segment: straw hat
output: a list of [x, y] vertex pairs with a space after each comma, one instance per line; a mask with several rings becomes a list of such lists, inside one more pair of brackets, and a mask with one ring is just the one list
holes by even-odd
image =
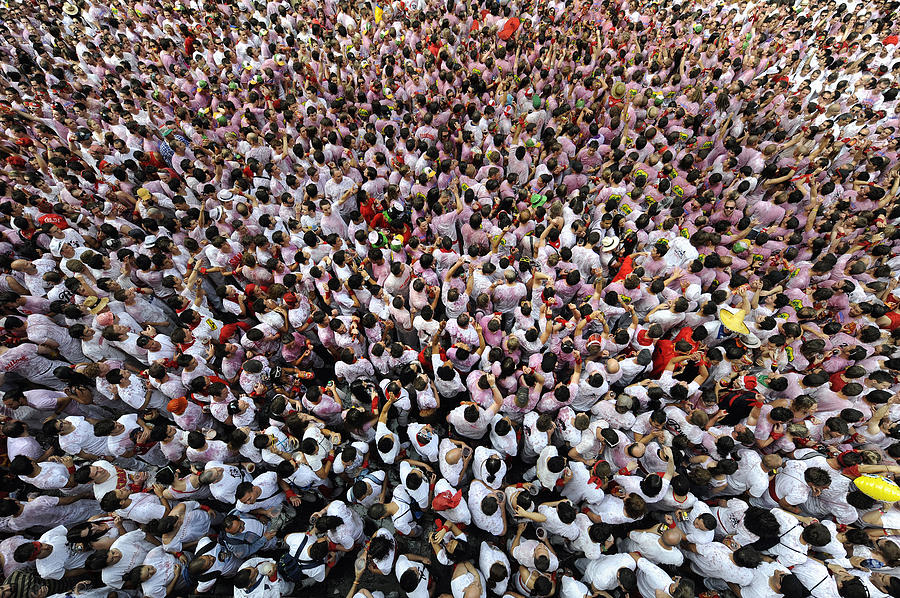
[[747, 314], [744, 310], [731, 308], [727, 307], [723, 307], [720, 311], [719, 318], [723, 325], [730, 331], [743, 335], [748, 335], [750, 332], [744, 321]]
[[72, 16], [78, 14], [79, 10], [76, 5], [69, 2], [65, 2], [62, 7], [63, 12], [67, 15]]
[[613, 84], [610, 92], [612, 97], [616, 99], [622, 99], [626, 92], [626, 85], [622, 82], [617, 82]]
[[106, 297], [100, 298], [92, 295], [85, 298], [83, 304], [91, 313], [96, 315], [106, 307], [110, 300]]
[[601, 246], [603, 251], [612, 251], [617, 247], [619, 243], [619, 239], [616, 237], [606, 237], [601, 241]]

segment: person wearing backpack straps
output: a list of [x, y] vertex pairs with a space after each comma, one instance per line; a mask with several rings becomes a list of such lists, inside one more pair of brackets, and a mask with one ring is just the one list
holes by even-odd
[[329, 543], [326, 537], [317, 538], [314, 534], [302, 532], [287, 534], [285, 541], [288, 550], [278, 559], [278, 568], [282, 576], [291, 581], [305, 586], [323, 582], [328, 573], [339, 557], [330, 550]]
[[203, 537], [198, 542], [194, 558], [188, 566], [188, 571], [192, 580], [197, 583], [196, 591], [200, 593], [210, 591], [221, 576], [226, 578], [234, 576], [242, 562], [222, 544], [209, 537]]
[[240, 559], [251, 557], [261, 550], [274, 548], [277, 543], [275, 530], [270, 530], [260, 521], [252, 515], [245, 513], [241, 513], [235, 510], [230, 513], [224, 518], [222, 526], [221, 542], [230, 552]]
[[274, 561], [266, 558], [254, 557], [243, 563], [234, 579], [234, 598], [274, 598], [291, 594], [295, 585], [281, 576]]

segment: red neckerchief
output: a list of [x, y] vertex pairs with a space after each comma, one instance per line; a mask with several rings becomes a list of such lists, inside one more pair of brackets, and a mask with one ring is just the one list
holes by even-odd
[[127, 484], [127, 473], [121, 468], [115, 466], [116, 476], [116, 490], [123, 489]]
[[155, 446], [156, 442], [152, 441], [144, 443], [135, 442], [135, 453], [140, 455], [144, 455], [148, 452]]

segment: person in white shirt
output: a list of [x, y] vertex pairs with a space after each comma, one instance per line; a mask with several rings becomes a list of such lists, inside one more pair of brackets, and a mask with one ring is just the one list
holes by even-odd
[[492, 373], [487, 375], [494, 402], [486, 409], [476, 403], [464, 402], [450, 412], [447, 416], [447, 420], [458, 434], [467, 438], [475, 440], [482, 438], [487, 431], [493, 417], [499, 411], [503, 404], [503, 398], [496, 384], [496, 380]]
[[101, 577], [104, 583], [113, 588], [120, 589], [124, 583], [124, 577], [128, 572], [142, 564], [147, 554], [155, 545], [147, 539], [146, 533], [141, 530], [134, 530], [118, 537], [106, 551], [98, 551], [88, 557], [87, 566], [92, 569], [101, 569]]
[[678, 528], [670, 528], [663, 524], [644, 530], [636, 530], [629, 533], [628, 538], [620, 542], [623, 550], [640, 552], [643, 556], [660, 565], [667, 565], [680, 566], [684, 560], [684, 556], [678, 545], [685, 536]]
[[636, 576], [637, 588], [643, 598], [653, 597], [658, 598], [691, 598], [695, 596], [694, 589], [694, 583], [689, 579], [679, 577], [673, 578], [660, 567], [648, 559], [642, 557], [637, 560]]
[[49, 530], [39, 537], [37, 541], [19, 545], [15, 551], [15, 559], [20, 562], [33, 561], [40, 576], [46, 579], [60, 580], [66, 575], [83, 568], [90, 553], [76, 550], [67, 541], [67, 530], [65, 526], [58, 526]]
[[698, 575], [708, 578], [707, 584], [724, 589], [731, 583], [742, 587], [750, 583], [754, 576], [753, 571], [762, 561], [762, 557], [756, 549], [751, 546], [746, 546], [733, 550], [721, 542], [709, 542], [704, 544], [687, 544], [685, 553], [691, 563], [691, 567]]
[[583, 574], [584, 581], [590, 584], [594, 592], [613, 590], [617, 587], [622, 586], [626, 588], [632, 587], [636, 582], [634, 573], [640, 558], [636, 553], [621, 553], [610, 555], [603, 555], [593, 559], [585, 558], [576, 560], [576, 566]]
[[401, 484], [394, 488], [391, 501], [386, 503], [374, 503], [368, 510], [369, 517], [378, 520], [390, 516], [396, 532], [402, 535], [413, 537], [417, 537], [422, 534], [422, 529], [416, 521], [416, 504], [406, 488]]
[[399, 584], [401, 590], [410, 598], [428, 598], [430, 594], [428, 589], [430, 578], [430, 572], [427, 566], [430, 562], [427, 558], [415, 554], [399, 555], [395, 566], [394, 572]]
[[509, 581], [511, 568], [509, 560], [505, 552], [487, 541], [482, 541], [479, 550], [479, 568], [486, 581], [488, 591], [497, 595], [503, 595], [506, 590]]
[[480, 480], [476, 479], [470, 483], [468, 490], [468, 504], [474, 525], [494, 536], [500, 537], [506, 534], [506, 514], [504, 506], [505, 494], [501, 491], [496, 491]]
[[260, 557], [254, 557], [244, 562], [239, 569], [233, 580], [235, 589], [234, 594], [235, 598], [265, 598], [278, 597], [290, 594], [294, 587], [293, 583], [283, 578], [279, 573], [275, 562], [271, 559]]

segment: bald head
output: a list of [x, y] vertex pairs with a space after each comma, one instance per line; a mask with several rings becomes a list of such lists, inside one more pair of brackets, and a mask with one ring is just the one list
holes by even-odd
[[677, 528], [673, 528], [665, 531], [662, 535], [662, 540], [665, 545], [672, 547], [679, 545], [684, 536], [683, 532]]
[[636, 458], [640, 458], [644, 456], [646, 448], [644, 444], [638, 443], [633, 443], [628, 447], [628, 451], [629, 456]]

